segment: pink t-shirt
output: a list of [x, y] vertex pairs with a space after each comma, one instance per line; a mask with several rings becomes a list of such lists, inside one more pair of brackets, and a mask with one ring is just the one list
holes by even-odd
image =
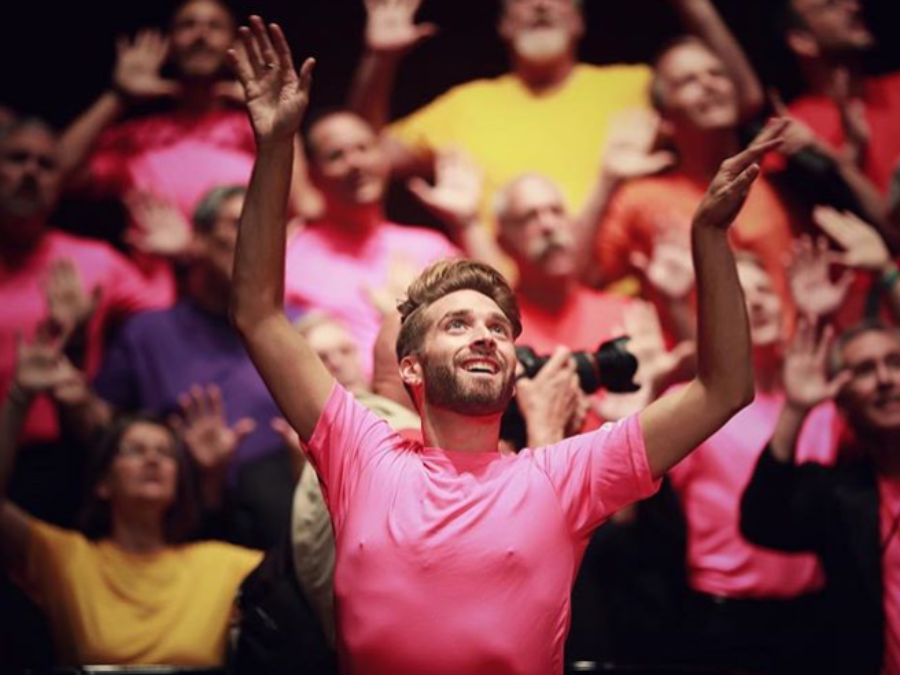
[[175, 204], [190, 221], [200, 199], [213, 187], [232, 184], [247, 185], [255, 157], [255, 142], [246, 112], [238, 109], [216, 109], [201, 115], [178, 113], [161, 113], [138, 118], [110, 128], [101, 137], [89, 161], [92, 190], [121, 196], [132, 190], [148, 191]]
[[343, 389], [335, 385], [309, 444], [310, 458], [316, 468], [332, 518], [336, 541], [335, 600], [339, 655], [343, 673], [371, 675], [515, 675], [563, 673], [563, 643], [569, 626], [571, 587], [591, 532], [618, 508], [653, 493], [659, 484], [651, 478], [637, 416], [545, 448], [527, 449], [518, 454], [448, 452], [402, 438]]
[[370, 292], [385, 288], [388, 284], [392, 265], [409, 268], [416, 273], [436, 260], [459, 256], [460, 252], [440, 233], [422, 228], [383, 222], [366, 236], [351, 235], [328, 223], [317, 223], [298, 232], [288, 244], [286, 260], [286, 301], [303, 307], [323, 310], [344, 324], [359, 347], [366, 376], [371, 377], [373, 363], [373, 349], [381, 324], [381, 315], [370, 299]]
[[[691, 587], [703, 593], [734, 598], [790, 598], [822, 588], [824, 576], [814, 554], [787, 554], [756, 546], [746, 541], [740, 532], [740, 502], [761, 453], [771, 437], [784, 402], [784, 395], [757, 392], [754, 402], [731, 419], [725, 426], [669, 472], [672, 485], [680, 499], [688, 526], [687, 553], [688, 580]], [[833, 463], [836, 453], [840, 422], [834, 407], [829, 404], [815, 409], [808, 418], [798, 442], [797, 462]]]
[[881, 553], [883, 593], [883, 604], [885, 620], [884, 649], [882, 672], [886, 675], [894, 675], [900, 672], [900, 532], [897, 527], [900, 523], [900, 475], [880, 475], [878, 479], [880, 512], [880, 537], [883, 549]]
[[[104, 243], [50, 230], [36, 249], [17, 268], [0, 264], [0, 392], [4, 397], [14, 374], [16, 333], [20, 331], [27, 340], [32, 337], [38, 324], [48, 315], [43, 283], [54, 261], [67, 258], [74, 263], [84, 287], [88, 292], [99, 287], [101, 292], [98, 306], [88, 327], [86, 366], [89, 375], [95, 374], [101, 358], [104, 334], [109, 324], [139, 311], [164, 307], [168, 297], [159, 297], [150, 290], [134, 267], [126, 258]], [[56, 412], [49, 398], [39, 397], [35, 402], [26, 421], [23, 442], [53, 441], [59, 436]]]

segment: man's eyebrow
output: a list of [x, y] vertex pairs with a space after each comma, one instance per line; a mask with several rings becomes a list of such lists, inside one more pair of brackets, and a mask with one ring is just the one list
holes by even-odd
[[471, 310], [467, 309], [460, 309], [449, 312], [441, 317], [441, 322], [445, 321], [449, 319], [462, 318], [468, 318], [471, 314]]

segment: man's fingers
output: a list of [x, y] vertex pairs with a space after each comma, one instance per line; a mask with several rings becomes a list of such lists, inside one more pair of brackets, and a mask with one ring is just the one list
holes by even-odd
[[280, 26], [273, 22], [269, 27], [273, 46], [278, 62], [283, 69], [295, 70], [292, 53], [286, 38]]
[[254, 419], [246, 417], [237, 421], [232, 428], [232, 431], [235, 435], [237, 443], [239, 443], [248, 435], [256, 430], [256, 423]]
[[[301, 91], [306, 92], [308, 96], [312, 83], [312, 76], [316, 62], [314, 58], [310, 57], [305, 60], [301, 67], [299, 80], [300, 80], [299, 84]], [[292, 64], [290, 67], [293, 68]]]
[[758, 164], [754, 163], [744, 169], [731, 183], [729, 187], [730, 191], [745, 197], [752, 184], [760, 174], [761, 170]]
[[247, 66], [252, 74], [251, 80], [260, 76], [264, 69], [264, 62], [254, 36], [249, 27], [241, 26], [238, 30], [238, 36], [240, 40], [240, 44], [246, 57]]
[[778, 117], [786, 117], [789, 113], [787, 108], [779, 92], [776, 88], [772, 87], [767, 90], [769, 100], [773, 110]]
[[260, 16], [256, 15], [251, 15], [249, 20], [251, 31], [252, 31], [261, 56], [265, 66], [277, 63], [279, 60], [269, 35], [266, 25]]

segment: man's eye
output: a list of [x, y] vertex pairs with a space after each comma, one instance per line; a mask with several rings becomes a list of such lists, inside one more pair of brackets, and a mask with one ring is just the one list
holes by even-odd
[[465, 325], [464, 321], [457, 319], [450, 320], [447, 325], [449, 329], [456, 329], [463, 328]]
[[497, 324], [492, 327], [492, 332], [505, 337], [509, 335], [509, 331], [508, 331], [507, 327], [501, 324]]

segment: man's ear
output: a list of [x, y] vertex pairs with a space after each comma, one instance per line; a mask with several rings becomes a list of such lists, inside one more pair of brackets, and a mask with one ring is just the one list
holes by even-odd
[[817, 58], [821, 56], [821, 51], [816, 41], [808, 31], [796, 29], [792, 29], [787, 32], [785, 36], [785, 41], [789, 48], [798, 56], [808, 58]]
[[406, 387], [415, 388], [423, 385], [424, 381], [423, 368], [418, 356], [414, 355], [407, 355], [400, 361], [399, 370], [401, 379]]

